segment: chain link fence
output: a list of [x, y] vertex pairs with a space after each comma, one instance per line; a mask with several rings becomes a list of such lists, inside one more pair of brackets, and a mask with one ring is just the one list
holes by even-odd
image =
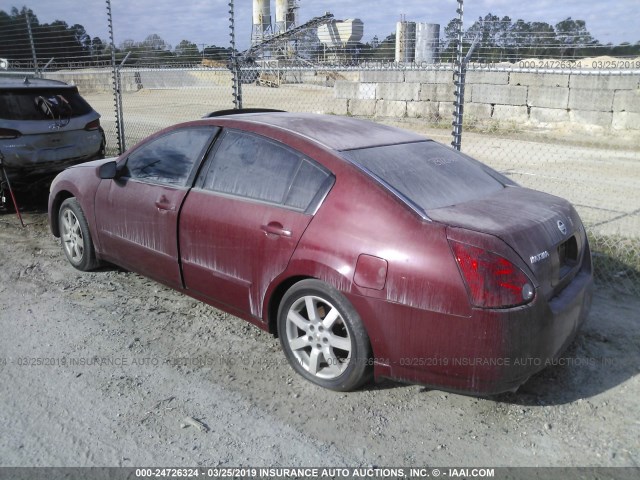
[[[276, 16], [273, 23], [253, 25], [249, 47], [237, 49], [237, 23], [229, 46], [219, 47], [181, 43], [172, 49], [156, 34], [140, 42], [84, 37], [83, 48], [74, 50], [80, 32], [54, 32], [30, 18], [28, 11], [14, 15], [17, 20], [0, 32], [0, 45], [11, 42], [13, 50], [0, 50], [8, 59], [7, 74], [35, 74], [77, 85], [87, 100], [100, 112], [108, 140], [108, 153], [113, 155], [168, 125], [199, 118], [215, 110], [255, 107], [361, 117], [415, 130], [437, 141], [454, 145], [525, 186], [567, 198], [579, 211], [591, 240], [596, 276], [600, 283], [626, 293], [640, 295], [640, 58], [632, 46], [595, 44], [582, 25], [565, 21], [555, 25], [511, 22], [489, 15], [467, 25], [464, 20], [461, 0], [446, 28], [400, 19], [393, 34], [361, 42], [363, 25], [358, 19], [341, 21], [328, 13], [304, 19], [297, 14], [297, 2], [288, 2], [290, 16]], [[62, 38], [68, 53], [60, 58], [52, 46]], [[228, 30], [234, 23], [218, 17], [216, 28]], [[117, 17], [114, 30], [123, 39], [135, 33], [120, 31]], [[111, 18], [92, 6], [93, 14]]]

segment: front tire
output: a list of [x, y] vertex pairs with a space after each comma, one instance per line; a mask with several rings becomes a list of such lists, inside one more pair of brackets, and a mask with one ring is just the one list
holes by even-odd
[[98, 265], [90, 232], [84, 213], [81, 208], [76, 199], [72, 197], [63, 201], [59, 211], [59, 217], [60, 235], [64, 252], [66, 257], [73, 267], [82, 271], [89, 271], [95, 269]]
[[330, 286], [317, 280], [308, 279], [295, 284], [285, 295], [280, 305], [278, 316], [278, 331], [281, 344], [286, 357], [294, 370], [312, 383], [335, 391], [348, 391], [356, 389], [370, 378], [371, 349], [369, 339], [358, 313], [342, 293]]

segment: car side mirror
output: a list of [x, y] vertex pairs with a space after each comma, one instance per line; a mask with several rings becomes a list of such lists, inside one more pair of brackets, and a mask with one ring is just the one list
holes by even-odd
[[116, 178], [118, 173], [117, 170], [117, 165], [116, 161], [111, 161], [101, 165], [99, 168], [99, 177], [102, 179], [112, 179]]

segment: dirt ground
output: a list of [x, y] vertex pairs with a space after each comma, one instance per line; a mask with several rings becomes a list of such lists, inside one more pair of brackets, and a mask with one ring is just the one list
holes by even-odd
[[14, 215], [0, 215], [0, 466], [263, 466], [267, 465], [302, 466], [640, 466], [640, 322], [640, 300], [599, 289], [588, 322], [560, 364], [546, 369], [515, 393], [486, 398], [476, 398], [387, 382], [346, 394], [319, 389], [293, 373], [274, 338], [243, 321], [188, 298], [132, 273], [111, 269], [88, 274], [76, 271], [66, 262], [58, 241], [50, 235], [42, 204], [25, 213], [27, 228], [21, 230]]

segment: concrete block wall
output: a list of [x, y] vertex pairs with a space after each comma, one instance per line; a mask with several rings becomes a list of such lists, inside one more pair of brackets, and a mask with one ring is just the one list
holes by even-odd
[[[469, 71], [466, 77], [464, 113], [466, 121], [502, 123], [509, 126], [556, 128], [560, 126], [614, 130], [640, 130], [640, 74], [619, 75], [588, 75], [576, 73], [536, 73], [481, 71]], [[435, 122], [450, 122], [453, 109], [454, 93], [453, 72], [445, 70], [425, 71], [361, 71], [359, 77], [336, 81], [334, 88], [335, 98], [347, 100], [347, 112], [352, 115], [423, 118]]]
[[[231, 73], [227, 70], [202, 69], [198, 70], [169, 69], [165, 70], [123, 69], [120, 76], [121, 80], [121, 88], [123, 92], [135, 92], [142, 89], [168, 89], [225, 86], [231, 88], [232, 84]], [[76, 86], [82, 93], [100, 93], [113, 91], [113, 82], [111, 70], [99, 70], [50, 72], [45, 74], [45, 78], [63, 81]]]
[[359, 72], [359, 77], [348, 80], [336, 80], [334, 87], [335, 98], [347, 100], [347, 108], [348, 114], [359, 116], [403, 118], [401, 117], [422, 118], [435, 122], [450, 118], [453, 105], [452, 71], [374, 71], [365, 70]]
[[[72, 71], [50, 72], [45, 72], [44, 77], [48, 79], [62, 81], [69, 84], [77, 86], [81, 93], [100, 93], [113, 91], [113, 81], [112, 74], [109, 70], [84, 71]], [[121, 89], [126, 92], [135, 91], [139, 89], [134, 75], [123, 72], [121, 76]]]
[[[621, 131], [628, 130], [640, 131], [640, 75], [587, 75], [575, 73], [537, 73], [482, 71], [469, 71], [466, 78], [465, 101], [465, 121], [487, 123], [497, 126], [531, 128], [581, 127]], [[304, 83], [333, 86], [335, 100], [330, 102], [336, 112], [359, 116], [424, 118], [429, 122], [451, 124], [454, 98], [453, 71], [444, 69], [427, 71], [413, 70], [353, 70], [334, 72], [299, 71], [289, 72], [291, 83]], [[168, 88], [231, 87], [231, 74], [227, 69], [175, 70], [149, 71], [125, 68], [121, 73], [123, 92], [134, 92], [141, 89]], [[44, 76], [77, 85], [82, 92], [110, 92], [112, 88], [111, 71], [105, 70], [50, 72]], [[341, 106], [336, 111], [333, 104]]]

